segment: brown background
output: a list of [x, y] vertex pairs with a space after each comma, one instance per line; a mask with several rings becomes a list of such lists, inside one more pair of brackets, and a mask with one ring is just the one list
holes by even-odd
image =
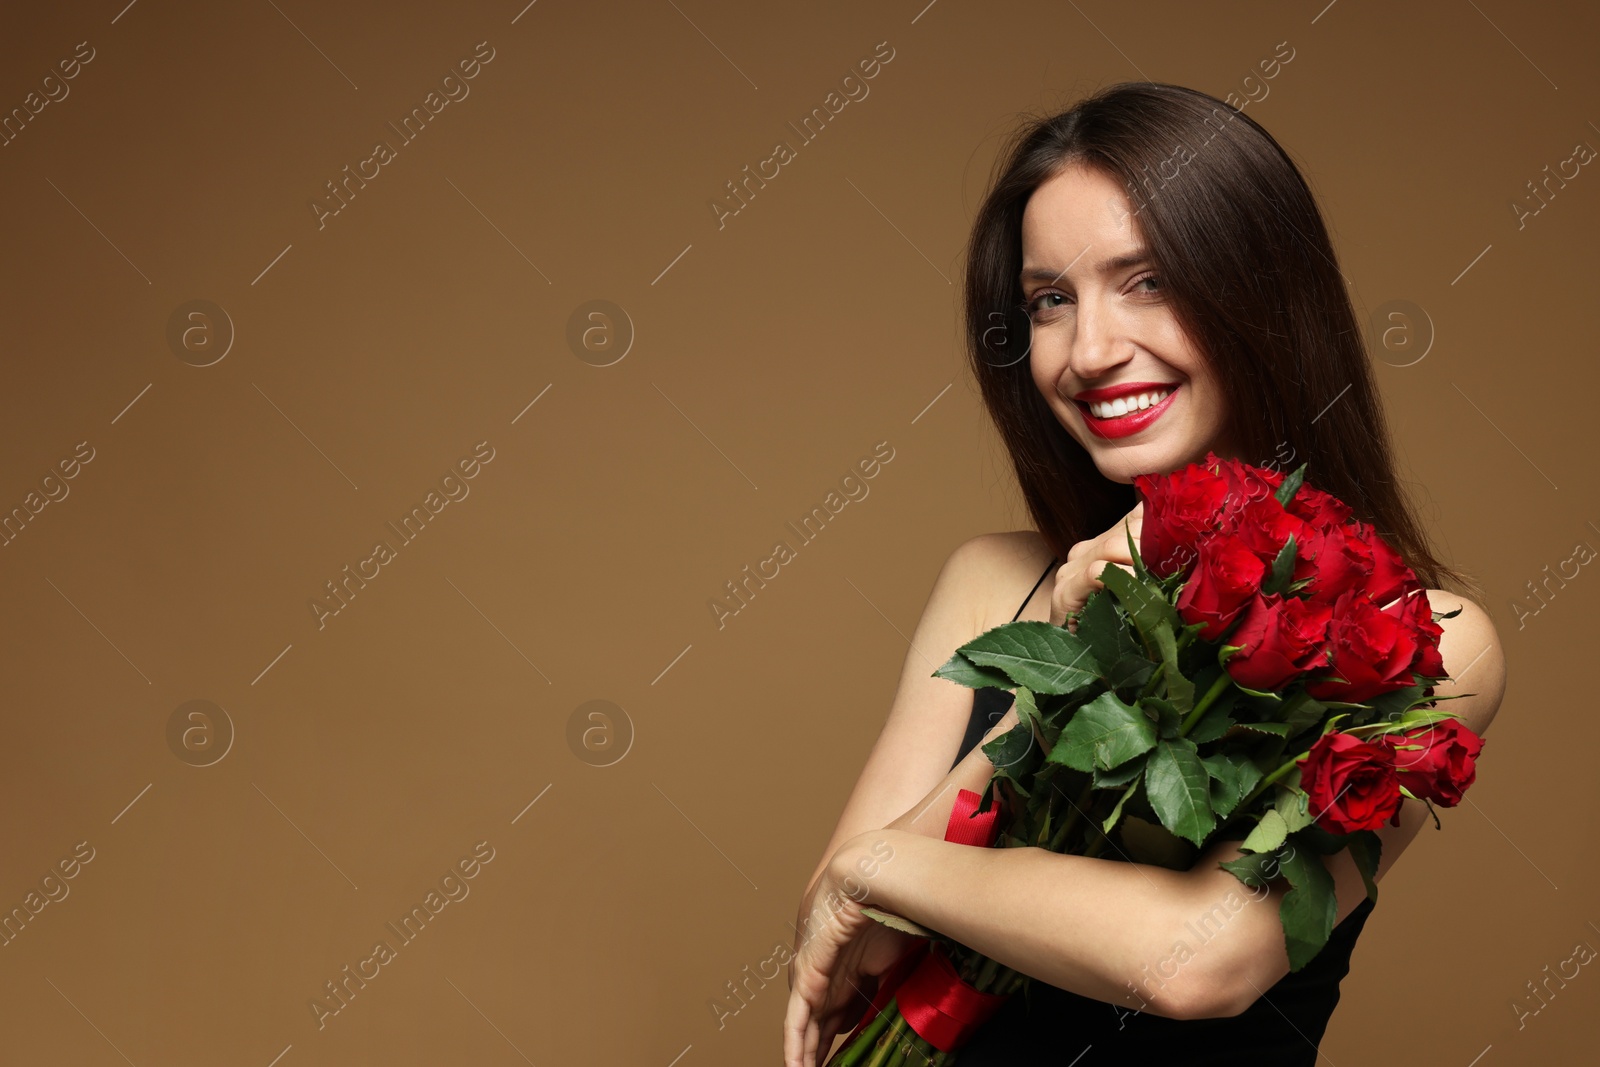
[[[1510, 202], [1582, 142], [1599, 146], [1594, 11], [1582, 5], [1388, 4], [738, 4], [701, 0], [620, 4], [181, 4], [112, 2], [10, 9], [0, 32], [0, 108], [17, 107], [84, 40], [95, 56], [0, 154], [6, 237], [0, 507], [14, 508], [83, 440], [95, 456], [0, 554], [7, 710], [0, 754], [0, 909], [17, 907], [78, 841], [95, 856], [0, 954], [0, 1060], [92, 1064], [777, 1064], [786, 991], [780, 977], [719, 1029], [709, 1001], [788, 942], [797, 899], [886, 711], [910, 633], [943, 558], [966, 537], [1028, 523], [961, 357], [957, 307], [960, 251], [1001, 136], [1028, 110], [1054, 110], [1105, 83], [1145, 77], [1239, 97], [1300, 162], [1323, 204], [1360, 315], [1410, 300], [1413, 335], [1376, 354], [1407, 477], [1446, 553], [1483, 579], [1507, 648], [1511, 685], [1473, 793], [1387, 877], [1323, 1049], [1330, 1063], [1581, 1063], [1592, 1053], [1600, 978], [1589, 966], [1519, 1031], [1512, 1003], [1583, 941], [1599, 949], [1594, 758], [1600, 740], [1587, 683], [1600, 581], [1585, 568], [1521, 621], [1511, 605], [1600, 532], [1594, 468], [1595, 264], [1600, 178], [1587, 166], [1519, 229]], [[469, 888], [320, 1030], [309, 1003], [480, 840], [496, 850]], [[869, 488], [721, 630], [707, 605], [882, 440], [896, 451]], [[456, 501], [321, 630], [308, 604], [482, 440], [496, 452]], [[320, 230], [309, 204], [483, 40], [495, 51], [469, 88]], [[168, 317], [197, 298], [222, 306], [236, 334], [223, 360], [195, 368], [167, 344]], [[598, 368], [568, 347], [568, 319], [597, 298], [624, 308], [637, 334], [624, 359]], [[895, 57], [810, 145], [788, 130], [883, 40]], [[783, 138], [798, 156], [720, 231], [707, 203]], [[624, 708], [610, 742], [612, 766], [589, 766], [567, 739], [575, 709], [596, 698]], [[194, 698], [225, 709], [228, 725], [170, 747], [168, 720]], [[1269, 81], [1245, 80], [1286, 40], [1295, 57]]]

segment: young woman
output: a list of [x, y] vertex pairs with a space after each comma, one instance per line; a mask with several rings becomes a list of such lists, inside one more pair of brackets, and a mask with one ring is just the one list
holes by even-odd
[[[1310, 482], [1342, 499], [1405, 557], [1422, 580], [1435, 611], [1463, 610], [1445, 622], [1440, 653], [1452, 677], [1436, 694], [1472, 693], [1447, 705], [1477, 734], [1485, 733], [1505, 689], [1502, 650], [1475, 583], [1437, 558], [1400, 485], [1362, 336], [1320, 212], [1298, 169], [1264, 128], [1213, 97], [1169, 84], [1117, 84], [1018, 132], [974, 224], [964, 285], [968, 351], [988, 409], [1006, 444], [1037, 531], [984, 534], [957, 547], [940, 572], [916, 631], [887, 720], [800, 904], [784, 1036], [785, 1067], [814, 1067], [859, 1019], [881, 976], [913, 940], [862, 915], [869, 905], [937, 930], [1033, 978], [1031, 1005], [1014, 995], [959, 1054], [960, 1065], [1313, 1063], [1355, 940], [1372, 906], [1348, 853], [1327, 857], [1339, 905], [1333, 938], [1311, 965], [1291, 975], [1278, 914], [1283, 882], [1236, 913], [1159, 988], [1148, 972], [1241, 884], [1217, 862], [1240, 855], [1235, 841], [1218, 842], [1187, 871], [1023, 848], [984, 849], [942, 840], [958, 789], [983, 790], [993, 769], [978, 745], [1016, 722], [1008, 693], [969, 690], [928, 673], [971, 638], [1013, 616], [1069, 626], [1107, 566], [1129, 566], [1124, 520], [1137, 540], [1143, 511], [1131, 479], [1217, 455], [1289, 471], [1306, 460]], [[1382, 837], [1380, 879], [1430, 818], [1414, 800]]]

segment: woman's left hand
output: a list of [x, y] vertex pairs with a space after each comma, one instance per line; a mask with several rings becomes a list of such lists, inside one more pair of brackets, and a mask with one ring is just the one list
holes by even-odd
[[784, 1067], [820, 1067], [838, 1034], [856, 1023], [862, 1013], [863, 999], [875, 995], [879, 979], [919, 937], [888, 928], [864, 914], [860, 903], [846, 892], [832, 862], [818, 881], [809, 923], [802, 931], [796, 953], [789, 964], [790, 996], [784, 1024]]

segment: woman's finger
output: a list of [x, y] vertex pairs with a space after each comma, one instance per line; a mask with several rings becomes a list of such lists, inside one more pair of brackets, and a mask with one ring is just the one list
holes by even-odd
[[1058, 568], [1055, 576], [1050, 603], [1049, 621], [1056, 626], [1064, 625], [1068, 612], [1073, 609], [1074, 592], [1072, 588], [1078, 565], [1074, 563], [1067, 563]]
[[801, 996], [791, 995], [785, 1017], [783, 1051], [785, 1067], [814, 1067], [802, 1058], [805, 1031], [809, 1020], [809, 1006]]

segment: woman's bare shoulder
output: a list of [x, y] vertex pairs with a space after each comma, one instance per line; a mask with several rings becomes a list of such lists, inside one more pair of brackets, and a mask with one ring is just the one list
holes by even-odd
[[1432, 611], [1459, 613], [1441, 621], [1440, 656], [1451, 679], [1435, 689], [1438, 695], [1458, 697], [1441, 706], [1459, 715], [1464, 723], [1481, 736], [1498, 712], [1506, 686], [1506, 664], [1499, 634], [1487, 610], [1475, 601], [1445, 590], [1427, 589], [1426, 594]]
[[[974, 616], [979, 622], [979, 632], [1008, 621], [1034, 586], [1053, 554], [1043, 536], [1036, 530], [1016, 530], [986, 533], [974, 536], [957, 547], [951, 558], [959, 571], [964, 592], [973, 605]], [[1030, 606], [1048, 602], [1048, 579], [1030, 599]]]

